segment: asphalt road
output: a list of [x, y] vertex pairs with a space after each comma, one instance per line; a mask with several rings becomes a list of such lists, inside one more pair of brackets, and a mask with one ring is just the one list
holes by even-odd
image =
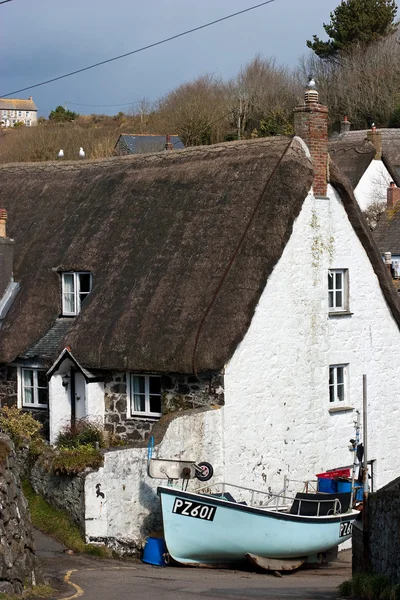
[[154, 567], [141, 562], [95, 559], [77, 555], [68, 555], [63, 552], [64, 548], [42, 534], [37, 534], [37, 542], [38, 554], [42, 561], [43, 572], [60, 591], [54, 596], [58, 600], [74, 600], [78, 598], [85, 600], [198, 600], [202, 599], [245, 600], [264, 598], [268, 599], [327, 600], [337, 598], [337, 587], [342, 581], [351, 577], [350, 551], [343, 552], [339, 561], [325, 567], [297, 571], [279, 578], [269, 574], [231, 570], [203, 569], [176, 567]]

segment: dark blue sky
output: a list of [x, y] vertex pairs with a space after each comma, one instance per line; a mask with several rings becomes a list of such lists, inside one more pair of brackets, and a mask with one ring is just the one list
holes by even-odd
[[[279, 63], [295, 66], [300, 56], [307, 52], [305, 41], [315, 33], [323, 35], [322, 22], [329, 22], [329, 13], [339, 4], [339, 0], [276, 0], [271, 4], [169, 43], [144, 52], [49, 85], [24, 92], [16, 96], [26, 98], [31, 94], [43, 116], [57, 105], [67, 102], [68, 108], [82, 113], [101, 112], [111, 114], [130, 108], [124, 104], [130, 104], [144, 97], [154, 101], [181, 83], [205, 73], [214, 73], [225, 78], [233, 77], [243, 65], [259, 53], [266, 57], [274, 56]], [[4, 94], [134, 49], [256, 4], [257, 0], [15, 0], [0, 6], [2, 33], [0, 77], [0, 95]], [[121, 104], [116, 107], [79, 106], [75, 104], [101, 105]]]

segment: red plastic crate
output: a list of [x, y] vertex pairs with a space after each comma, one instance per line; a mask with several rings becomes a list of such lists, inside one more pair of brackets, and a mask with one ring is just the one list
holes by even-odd
[[342, 469], [338, 469], [327, 472], [321, 473], [316, 475], [317, 478], [322, 479], [332, 479], [340, 477], [347, 478], [345, 477], [350, 477], [350, 468], [344, 468]]

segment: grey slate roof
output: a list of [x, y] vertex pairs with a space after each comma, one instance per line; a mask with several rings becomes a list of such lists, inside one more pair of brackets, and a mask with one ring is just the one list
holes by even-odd
[[[123, 146], [127, 153], [132, 154], [140, 154], [163, 151], [165, 148], [166, 140], [166, 136], [164, 135], [121, 134], [115, 148]], [[170, 140], [174, 149], [182, 149], [185, 147], [178, 135], [171, 135]]]
[[37, 111], [37, 108], [33, 100], [18, 99], [4, 98], [0, 98], [0, 110], [12, 110]]
[[41, 339], [30, 347], [24, 354], [22, 358], [35, 358], [33, 357], [50, 358], [55, 356], [61, 342], [74, 320], [73, 318], [58, 318], [54, 324]]

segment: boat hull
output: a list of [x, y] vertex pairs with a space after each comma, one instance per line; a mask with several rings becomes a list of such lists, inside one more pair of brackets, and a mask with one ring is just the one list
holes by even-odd
[[186, 564], [221, 565], [244, 561], [249, 553], [261, 557], [276, 558], [280, 559], [306, 557], [330, 550], [351, 537], [352, 523], [358, 514], [355, 510], [345, 514], [322, 517], [306, 517], [251, 507], [202, 494], [181, 491], [168, 487], [159, 487], [158, 491], [161, 501], [165, 541], [170, 556], [178, 562]]

